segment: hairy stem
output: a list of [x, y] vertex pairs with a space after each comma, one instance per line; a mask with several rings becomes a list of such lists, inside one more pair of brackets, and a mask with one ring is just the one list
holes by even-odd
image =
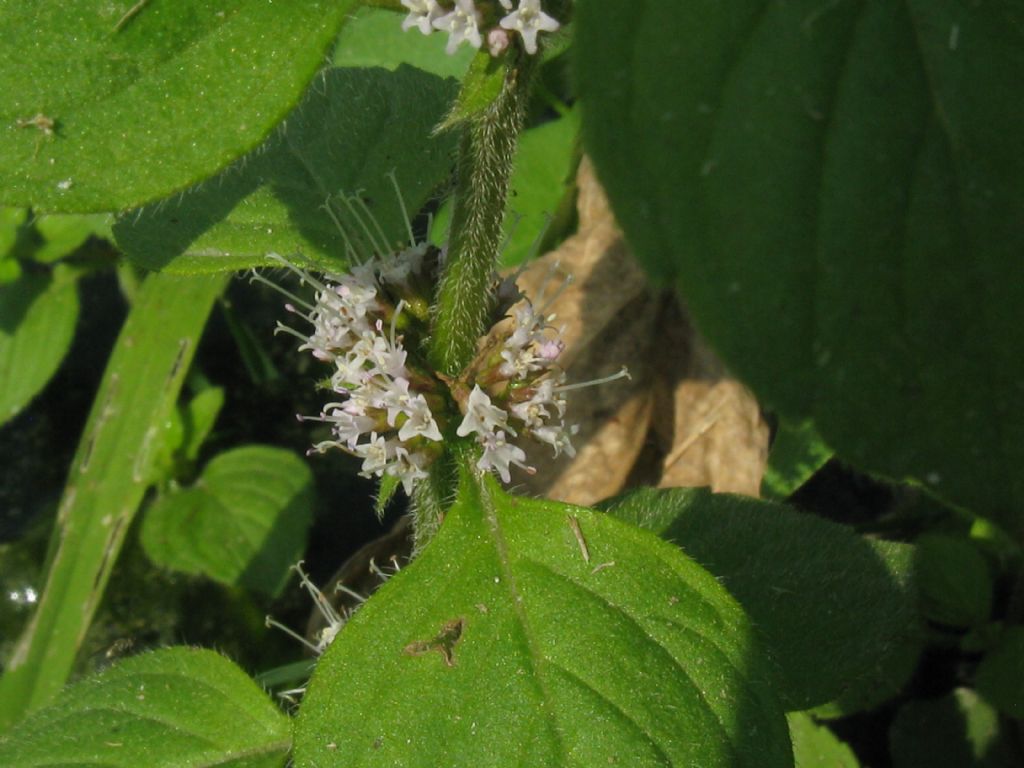
[[447, 376], [457, 376], [472, 360], [479, 337], [485, 332], [487, 316], [492, 304], [492, 284], [502, 233], [502, 221], [518, 134], [524, 118], [536, 56], [528, 56], [506, 69], [501, 89], [495, 100], [483, 111], [470, 117], [461, 139], [447, 262], [438, 289], [434, 311], [430, 356], [432, 364]]

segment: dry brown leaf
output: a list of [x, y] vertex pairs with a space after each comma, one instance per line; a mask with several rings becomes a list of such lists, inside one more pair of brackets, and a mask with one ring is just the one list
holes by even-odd
[[566, 422], [579, 424], [576, 459], [551, 461], [541, 447], [523, 444], [538, 472], [530, 478], [521, 473], [517, 479], [525, 491], [585, 506], [623, 491], [629, 481], [643, 480], [664, 487], [709, 486], [714, 490], [757, 495], [766, 459], [769, 433], [756, 401], [742, 385], [729, 377], [722, 364], [699, 336], [675, 298], [655, 293], [630, 254], [590, 164], [584, 159], [578, 174], [580, 231], [555, 250], [533, 263], [517, 281], [528, 296], [551, 295], [560, 280], [558, 273], [571, 274], [574, 279], [545, 311], [557, 313], [555, 325], [562, 328], [566, 348], [560, 359], [574, 382], [606, 376], [626, 364], [633, 379], [571, 393]]

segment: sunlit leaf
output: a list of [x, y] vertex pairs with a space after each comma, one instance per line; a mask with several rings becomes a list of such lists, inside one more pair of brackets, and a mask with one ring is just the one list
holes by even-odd
[[68, 766], [100, 765], [112, 768], [218, 768], [275, 768], [285, 764], [290, 746], [290, 723], [269, 698], [244, 672], [225, 658], [208, 650], [172, 648], [131, 658], [98, 675], [68, 687], [53, 704], [41, 710], [0, 739], [0, 763], [7, 768], [62, 768]]
[[123, 216], [113, 229], [118, 242], [132, 260], [148, 268], [187, 273], [226, 271], [267, 264], [267, 253], [278, 253], [301, 265], [341, 268], [345, 265], [345, 243], [336, 219], [352, 220], [339, 195], [360, 193], [378, 221], [390, 246], [408, 240], [406, 222], [388, 173], [394, 171], [409, 215], [413, 216], [450, 172], [455, 137], [447, 133], [434, 138], [430, 133], [445, 112], [457, 84], [409, 67], [396, 70], [335, 68], [327, 71], [307, 95], [301, 107], [289, 118], [282, 132], [240, 163], [176, 200], [163, 202]]
[[203, 574], [228, 585], [249, 587], [274, 596], [284, 586], [290, 565], [301, 559], [312, 514], [312, 474], [305, 461], [289, 451], [273, 447], [252, 445], [234, 449], [216, 456], [209, 462], [195, 485], [187, 490], [167, 493], [147, 511], [141, 537], [146, 552], [156, 564], [188, 573]]
[[437, 536], [415, 562], [392, 578], [354, 617], [324, 654], [310, 683], [297, 724], [295, 762], [300, 768], [360, 765], [370, 762], [408, 766], [606, 766], [790, 766], [789, 738], [748, 621], [718, 582], [668, 543], [592, 510], [505, 495], [488, 477], [481, 489], [465, 477], [461, 494]]
[[353, 0], [269, 3], [262, 0], [148, 2], [84, 0], [49, 3], [3, 0], [0, 4], [0, 160], [0, 200], [11, 205], [30, 205], [38, 210], [76, 212], [118, 210], [159, 198], [205, 178], [258, 144], [295, 105], [321, 63]]

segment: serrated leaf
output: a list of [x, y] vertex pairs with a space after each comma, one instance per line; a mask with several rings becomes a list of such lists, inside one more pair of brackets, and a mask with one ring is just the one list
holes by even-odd
[[819, 725], [807, 714], [797, 712], [786, 714], [793, 746], [795, 768], [859, 768], [860, 764], [849, 746], [841, 741], [825, 726]]
[[44, 211], [87, 212], [125, 209], [172, 193], [205, 178], [258, 144], [299, 100], [354, 0], [267, 3], [262, 0], [239, 0], [225, 7], [200, 0], [178, 0], [174, 3], [80, 0], [51, 4], [5, 0], [0, 3], [0, 118], [0, 174], [5, 178], [0, 197], [6, 204], [31, 206]]
[[0, 425], [21, 411], [49, 380], [61, 363], [72, 341], [78, 316], [77, 282], [72, 272], [58, 269], [51, 274], [24, 271], [14, 282], [0, 285]]
[[438, 35], [423, 36], [417, 29], [402, 30], [400, 17], [394, 11], [364, 6], [358, 9], [339, 34], [333, 61], [334, 66], [353, 68], [382, 67], [393, 71], [403, 63], [442, 77], [462, 78], [476, 52], [471, 46], [462, 46], [451, 55], [446, 53], [444, 36]]
[[[825, 441], [847, 460], [893, 478], [916, 477], [946, 497], [998, 520], [1019, 537], [1024, 531], [1024, 411], [1017, 406], [1024, 380], [1024, 280], [1020, 280], [1020, 255], [1024, 250], [1024, 157], [1017, 138], [1024, 134], [1024, 34], [1019, 3], [1008, 0], [971, 4], [953, 0], [893, 2], [737, 0], [731, 3], [594, 0], [579, 5], [576, 21], [577, 76], [584, 110], [584, 138], [621, 223], [640, 260], [657, 276], [675, 281], [703, 332], [735, 373], [752, 386], [761, 401], [793, 421], [812, 417]], [[666, 73], [679, 73], [667, 88]]]
[[596, 766], [614, 763], [632, 766], [770, 767], [791, 765], [788, 736], [746, 617], [715, 579], [663, 541], [592, 510], [505, 495], [488, 476], [482, 484], [464, 475], [460, 495], [435, 538], [416, 561], [388, 581], [355, 615], [322, 657], [310, 683], [296, 727], [295, 765], [301, 768], [325, 768], [372, 763], [407, 766]]
[[272, 595], [278, 594], [287, 580], [289, 566], [300, 559], [306, 543], [306, 534], [312, 518], [312, 474], [305, 461], [289, 451], [268, 446], [252, 445], [234, 449], [216, 456], [208, 463], [196, 484], [189, 489], [164, 495], [147, 511], [140, 539], [149, 557], [158, 565], [192, 574], [204, 574], [227, 585], [248, 587]]
[[285, 764], [290, 746], [290, 722], [252, 680], [229, 660], [211, 651], [185, 648], [171, 648], [130, 658], [94, 677], [82, 681], [66, 689], [53, 704], [37, 712], [0, 739], [0, 763], [8, 768], [64, 768], [68, 766], [101, 765], [110, 768], [218, 768], [274, 768]]
[[455, 84], [406, 66], [394, 71], [332, 68], [315, 84], [298, 110], [290, 116], [282, 131], [237, 165], [176, 200], [163, 202], [124, 215], [113, 228], [118, 243], [132, 260], [146, 268], [178, 272], [216, 272], [268, 265], [267, 253], [277, 253], [305, 266], [340, 269], [345, 267], [345, 243], [335, 218], [350, 219], [337, 195], [360, 192], [375, 215], [390, 245], [408, 239], [406, 222], [387, 173], [394, 171], [410, 216], [415, 214], [450, 171], [455, 137], [430, 135], [455, 92]]
[[679, 545], [684, 552], [718, 577], [754, 620], [773, 659], [779, 695], [788, 710], [802, 710], [877, 683], [868, 673], [884, 658], [920, 644], [917, 622], [917, 597], [913, 574], [913, 548], [907, 545], [864, 539], [846, 527], [788, 509], [783, 505], [699, 489], [643, 489], [603, 505], [610, 514], [643, 527]]
[[893, 768], [933, 768], [938, 765], [947, 768], [1016, 768], [1020, 765], [1013, 734], [1001, 726], [997, 712], [970, 690], [958, 687], [949, 695], [930, 700], [911, 700], [900, 709], [893, 720], [889, 736]]

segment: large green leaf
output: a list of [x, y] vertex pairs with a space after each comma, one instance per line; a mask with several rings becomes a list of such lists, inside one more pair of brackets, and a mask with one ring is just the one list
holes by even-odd
[[744, 614], [715, 579], [669, 545], [644, 532], [592, 510], [508, 496], [488, 477], [481, 488], [464, 476], [460, 496], [435, 539], [412, 565], [393, 578], [359, 611], [324, 654], [309, 685], [296, 728], [295, 763], [300, 768], [360, 765], [445, 766], [662, 766], [783, 766], [792, 764], [785, 722], [767, 684], [769, 677]]
[[171, 492], [159, 499], [146, 513], [141, 540], [148, 555], [157, 564], [187, 573], [204, 574], [227, 585], [248, 587], [275, 596], [287, 580], [289, 566], [300, 559], [305, 547], [307, 531], [312, 519], [312, 474], [305, 461], [289, 451], [269, 446], [250, 445], [219, 454], [209, 462], [195, 485], [187, 490]]
[[813, 417], [824, 440], [850, 461], [890, 476], [919, 478], [944, 495], [1024, 533], [1024, 411], [1017, 406], [1024, 384], [1024, 280], [1020, 280], [1024, 211], [1024, 10], [1019, 0], [965, 3], [960, 0], [821, 0], [709, 2], [591, 0], [580, 4], [577, 19], [577, 74], [584, 106], [584, 138], [636, 255], [655, 275], [676, 281], [701, 327], [735, 372], [751, 384], [762, 400], [794, 421]]
[[172, 648], [135, 657], [66, 689], [52, 705], [39, 711], [0, 740], [0, 763], [7, 768], [67, 768], [71, 766], [104, 766], [108, 768], [218, 768], [274, 768], [285, 764], [290, 746], [290, 723], [264, 692], [234, 664], [210, 650]]
[[49, 701], [65, 683], [80, 644], [99, 603], [127, 531], [152, 478], [154, 468], [179, 393], [210, 310], [223, 285], [223, 278], [188, 278], [156, 274], [146, 278], [136, 296], [110, 358], [79, 443], [58, 511], [46, 581], [34, 614], [14, 648], [0, 684], [0, 729]]
[[779, 694], [788, 710], [806, 709], [878, 684], [871, 672], [889, 657], [920, 645], [912, 547], [891, 542], [866, 540], [847, 528], [776, 504], [728, 494], [713, 494], [706, 490], [664, 490], [644, 489], [606, 504], [609, 513], [668, 538], [722, 581], [749, 614], [760, 631], [774, 661]]
[[272, 3], [261, 0], [142, 2], [131, 0], [69, 0], [58, 3], [18, 0], [1, 0], [0, 5], [0, 165], [0, 200], [11, 205], [30, 205], [41, 210], [77, 212], [119, 210], [166, 195], [203, 179], [259, 143], [298, 101], [328, 49], [353, 0], [310, 0]]
[[57, 269], [51, 275], [25, 271], [15, 282], [0, 285], [0, 425], [17, 414], [46, 383], [57, 369], [72, 341], [78, 315], [77, 277], [71, 270]]
[[336, 68], [327, 71], [280, 133], [243, 161], [181, 197], [125, 214], [113, 229], [119, 244], [134, 261], [148, 268], [179, 272], [216, 272], [267, 264], [267, 253], [282, 254], [303, 265], [343, 268], [345, 246], [335, 218], [350, 219], [338, 193], [362, 193], [390, 243], [408, 239], [406, 223], [388, 173], [394, 170], [409, 214], [414, 215], [451, 170], [454, 134], [430, 135], [455, 93], [456, 84], [405, 65], [397, 70]]

